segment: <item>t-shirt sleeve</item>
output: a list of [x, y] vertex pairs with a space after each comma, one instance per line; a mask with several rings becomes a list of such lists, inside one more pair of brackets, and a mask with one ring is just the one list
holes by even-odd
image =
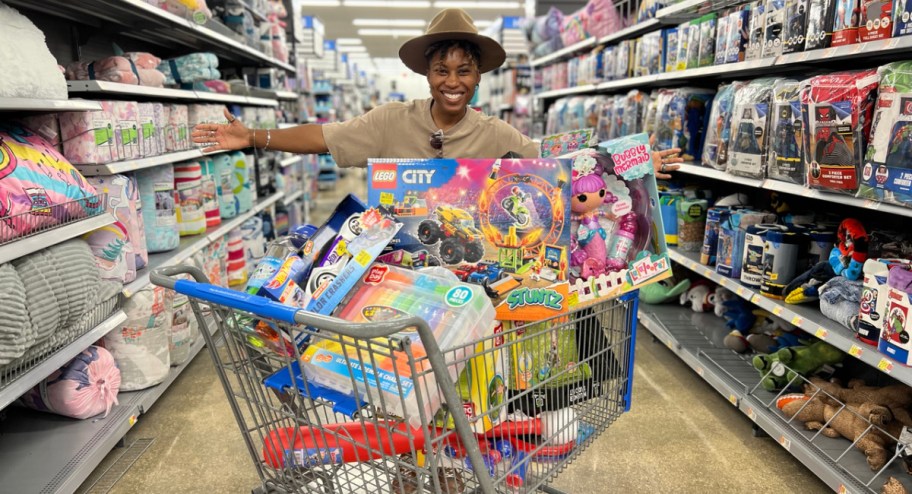
[[498, 133], [504, 144], [505, 150], [501, 155], [502, 156], [510, 152], [518, 154], [523, 158], [528, 159], [540, 158], [539, 147], [528, 137], [519, 132], [519, 131], [505, 122], [499, 121], [500, 132]]
[[388, 111], [381, 106], [367, 113], [343, 122], [326, 124], [322, 126], [324, 140], [329, 151], [339, 167], [366, 167], [368, 159], [380, 157], [382, 148], [383, 139], [382, 134], [387, 122]]

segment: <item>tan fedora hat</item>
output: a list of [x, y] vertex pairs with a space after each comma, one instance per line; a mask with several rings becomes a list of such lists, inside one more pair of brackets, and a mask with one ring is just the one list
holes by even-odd
[[403, 63], [411, 70], [422, 75], [426, 74], [428, 70], [428, 64], [425, 54], [428, 47], [436, 42], [450, 40], [465, 40], [473, 43], [478, 46], [480, 54], [479, 67], [480, 72], [485, 73], [500, 67], [503, 63], [506, 57], [505, 51], [499, 43], [492, 38], [479, 34], [471, 17], [464, 10], [455, 8], [442, 10], [431, 21], [424, 35], [409, 40], [400, 47], [399, 56]]

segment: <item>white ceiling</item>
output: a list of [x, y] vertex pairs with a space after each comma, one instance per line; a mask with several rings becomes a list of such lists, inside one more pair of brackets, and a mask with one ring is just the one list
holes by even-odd
[[[294, 0], [294, 3], [300, 5], [300, 15], [315, 15], [325, 24], [325, 39], [352, 38], [361, 38], [364, 49], [354, 49], [368, 53], [374, 61], [374, 66], [380, 70], [396, 70], [405, 69], [398, 60], [398, 51], [401, 44], [415, 35], [423, 32], [427, 23], [442, 7], [435, 6], [450, 3], [438, 0], [422, 2], [431, 6], [426, 8], [406, 7], [399, 8], [387, 7], [345, 6], [352, 3], [364, 5], [356, 0]], [[465, 8], [476, 21], [485, 21], [489, 23], [501, 16], [524, 16], [524, 1], [506, 2], [518, 4], [519, 8], [504, 8], [504, 2], [480, 0], [472, 3], [484, 5], [492, 5], [497, 8]], [[402, 35], [359, 35], [359, 30], [391, 30], [406, 30]], [[412, 21], [407, 25], [385, 25], [389, 20]], [[359, 26], [353, 24], [354, 19], [363, 19], [368, 21]], [[340, 3], [340, 6], [318, 6], [314, 4]], [[396, 2], [390, 0], [381, 3], [387, 6]], [[480, 30], [487, 26], [483, 23]]]

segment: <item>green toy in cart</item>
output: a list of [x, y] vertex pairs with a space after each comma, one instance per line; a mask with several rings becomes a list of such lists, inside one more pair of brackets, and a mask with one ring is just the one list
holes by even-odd
[[790, 384], [799, 385], [804, 382], [797, 375], [809, 377], [826, 366], [831, 366], [841, 363], [845, 354], [838, 349], [822, 341], [818, 341], [810, 345], [785, 348], [768, 355], [758, 355], [754, 357], [752, 363], [762, 377], [761, 386], [768, 391], [774, 391], [782, 389]]
[[[495, 311], [481, 287], [455, 282], [451, 279], [390, 266], [375, 264], [358, 281], [335, 311], [333, 316], [353, 322], [376, 322], [413, 316], [426, 320], [441, 350], [469, 356], [474, 348], [474, 343], [493, 332]], [[369, 394], [371, 403], [379, 404], [382, 398], [387, 413], [404, 418], [417, 427], [420, 422], [420, 412], [432, 417], [440, 405], [440, 394], [423, 344], [413, 328], [408, 328], [394, 336], [407, 338], [411, 357], [384, 337], [361, 343], [331, 335], [314, 337], [302, 354], [302, 370], [308, 379], [322, 386], [351, 395], [357, 390], [352, 388], [353, 381], [359, 392]], [[455, 382], [465, 365], [464, 361], [446, 368], [450, 378]], [[419, 408], [417, 390], [422, 394], [423, 408]]]
[[542, 320], [567, 312], [569, 305], [568, 294], [567, 247], [570, 243], [569, 213], [570, 191], [570, 163], [565, 159], [442, 160], [371, 160], [369, 164], [368, 202], [389, 212], [404, 225], [383, 254], [396, 263], [405, 262], [405, 256], [393, 252], [406, 251], [411, 256], [424, 257], [427, 265], [439, 264], [455, 273], [461, 280], [480, 286], [494, 302], [500, 320]]

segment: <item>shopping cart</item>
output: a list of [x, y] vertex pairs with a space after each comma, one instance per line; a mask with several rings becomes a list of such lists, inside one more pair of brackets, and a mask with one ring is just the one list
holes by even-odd
[[[439, 349], [426, 321], [416, 317], [361, 324], [319, 315], [209, 284], [200, 270], [184, 265], [153, 270], [151, 282], [187, 295], [202, 325], [204, 314], [214, 318], [218, 326], [212, 335], [203, 331], [209, 351], [262, 483], [254, 492], [363, 493], [561, 492], [547, 486], [630, 406], [637, 303], [636, 293], [556, 318], [507, 329], [461, 347]], [[300, 346], [324, 341], [355, 351], [344, 361], [351, 376], [350, 393], [341, 393], [317, 385], [302, 375]], [[419, 412], [404, 419], [387, 411], [404, 409], [401, 396], [407, 382], [413, 384]], [[373, 370], [392, 360], [392, 379], [379, 383]], [[371, 383], [400, 390], [398, 401], [362, 383]], [[416, 331], [427, 354], [413, 353], [408, 331]], [[174, 277], [190, 274], [197, 282]]]

